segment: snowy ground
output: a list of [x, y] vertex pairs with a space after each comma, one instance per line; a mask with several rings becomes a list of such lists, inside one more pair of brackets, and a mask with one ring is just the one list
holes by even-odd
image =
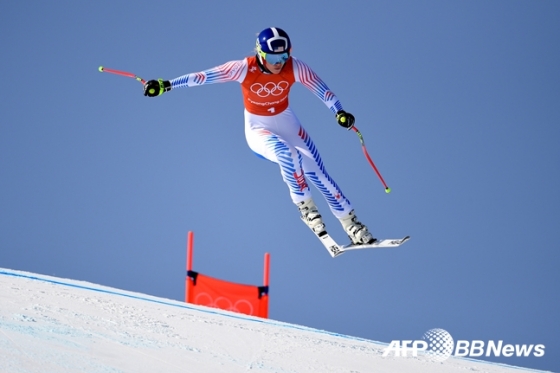
[[0, 373], [45, 372], [101, 372], [105, 373], [136, 372], [340, 372], [365, 373], [374, 372], [518, 372], [530, 370], [463, 359], [451, 358], [442, 363], [431, 362], [422, 357], [381, 357], [386, 344], [270, 320], [265, 320], [96, 285], [88, 283], [4, 269], [0, 269]]

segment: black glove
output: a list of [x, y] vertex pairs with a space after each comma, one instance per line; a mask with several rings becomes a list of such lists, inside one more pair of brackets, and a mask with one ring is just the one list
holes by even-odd
[[336, 114], [336, 118], [339, 125], [349, 130], [354, 126], [355, 120], [354, 116], [352, 114], [348, 113], [343, 110], [339, 110]]
[[153, 97], [158, 96], [170, 90], [171, 90], [171, 85], [170, 81], [166, 80], [158, 79], [160, 80], [150, 80], [144, 84], [144, 96]]

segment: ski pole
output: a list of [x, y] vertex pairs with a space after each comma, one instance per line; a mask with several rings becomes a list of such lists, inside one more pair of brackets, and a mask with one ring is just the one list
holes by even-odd
[[143, 84], [147, 83], [146, 82], [145, 80], [139, 77], [132, 73], [117, 70], [106, 68], [102, 66], [100, 66], [98, 70], [101, 72], [106, 72], [110, 73], [127, 77], [133, 78], [142, 83]]
[[369, 163], [376, 173], [383, 185], [386, 193], [390, 193], [391, 189], [388, 187], [379, 171], [372, 160], [366, 148], [364, 140], [362, 135], [360, 131], [354, 126], [351, 128], [355, 131], [359, 138], [361, 143], [364, 154]]

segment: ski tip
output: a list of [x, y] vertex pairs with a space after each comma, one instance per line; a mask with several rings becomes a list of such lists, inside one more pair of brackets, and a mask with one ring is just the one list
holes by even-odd
[[332, 258], [334, 258], [338, 256], [343, 254], [344, 252], [342, 248], [336, 244], [335, 244], [328, 247], [328, 251]]

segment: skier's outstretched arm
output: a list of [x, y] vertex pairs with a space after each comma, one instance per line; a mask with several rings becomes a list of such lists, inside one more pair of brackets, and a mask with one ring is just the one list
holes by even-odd
[[354, 126], [355, 119], [353, 115], [343, 110], [342, 105], [336, 96], [316, 73], [304, 62], [292, 56], [293, 62], [295, 80], [303, 85], [312, 92], [320, 99], [324, 102], [327, 107], [335, 114], [338, 124], [345, 128], [350, 129]]
[[242, 82], [245, 76], [247, 69], [247, 59], [228, 62], [216, 67], [199, 72], [191, 73], [181, 76], [171, 80], [149, 80], [144, 86], [144, 95], [150, 97], [158, 96], [172, 89], [180, 87], [192, 87], [207, 84], [228, 82], [235, 81]]

